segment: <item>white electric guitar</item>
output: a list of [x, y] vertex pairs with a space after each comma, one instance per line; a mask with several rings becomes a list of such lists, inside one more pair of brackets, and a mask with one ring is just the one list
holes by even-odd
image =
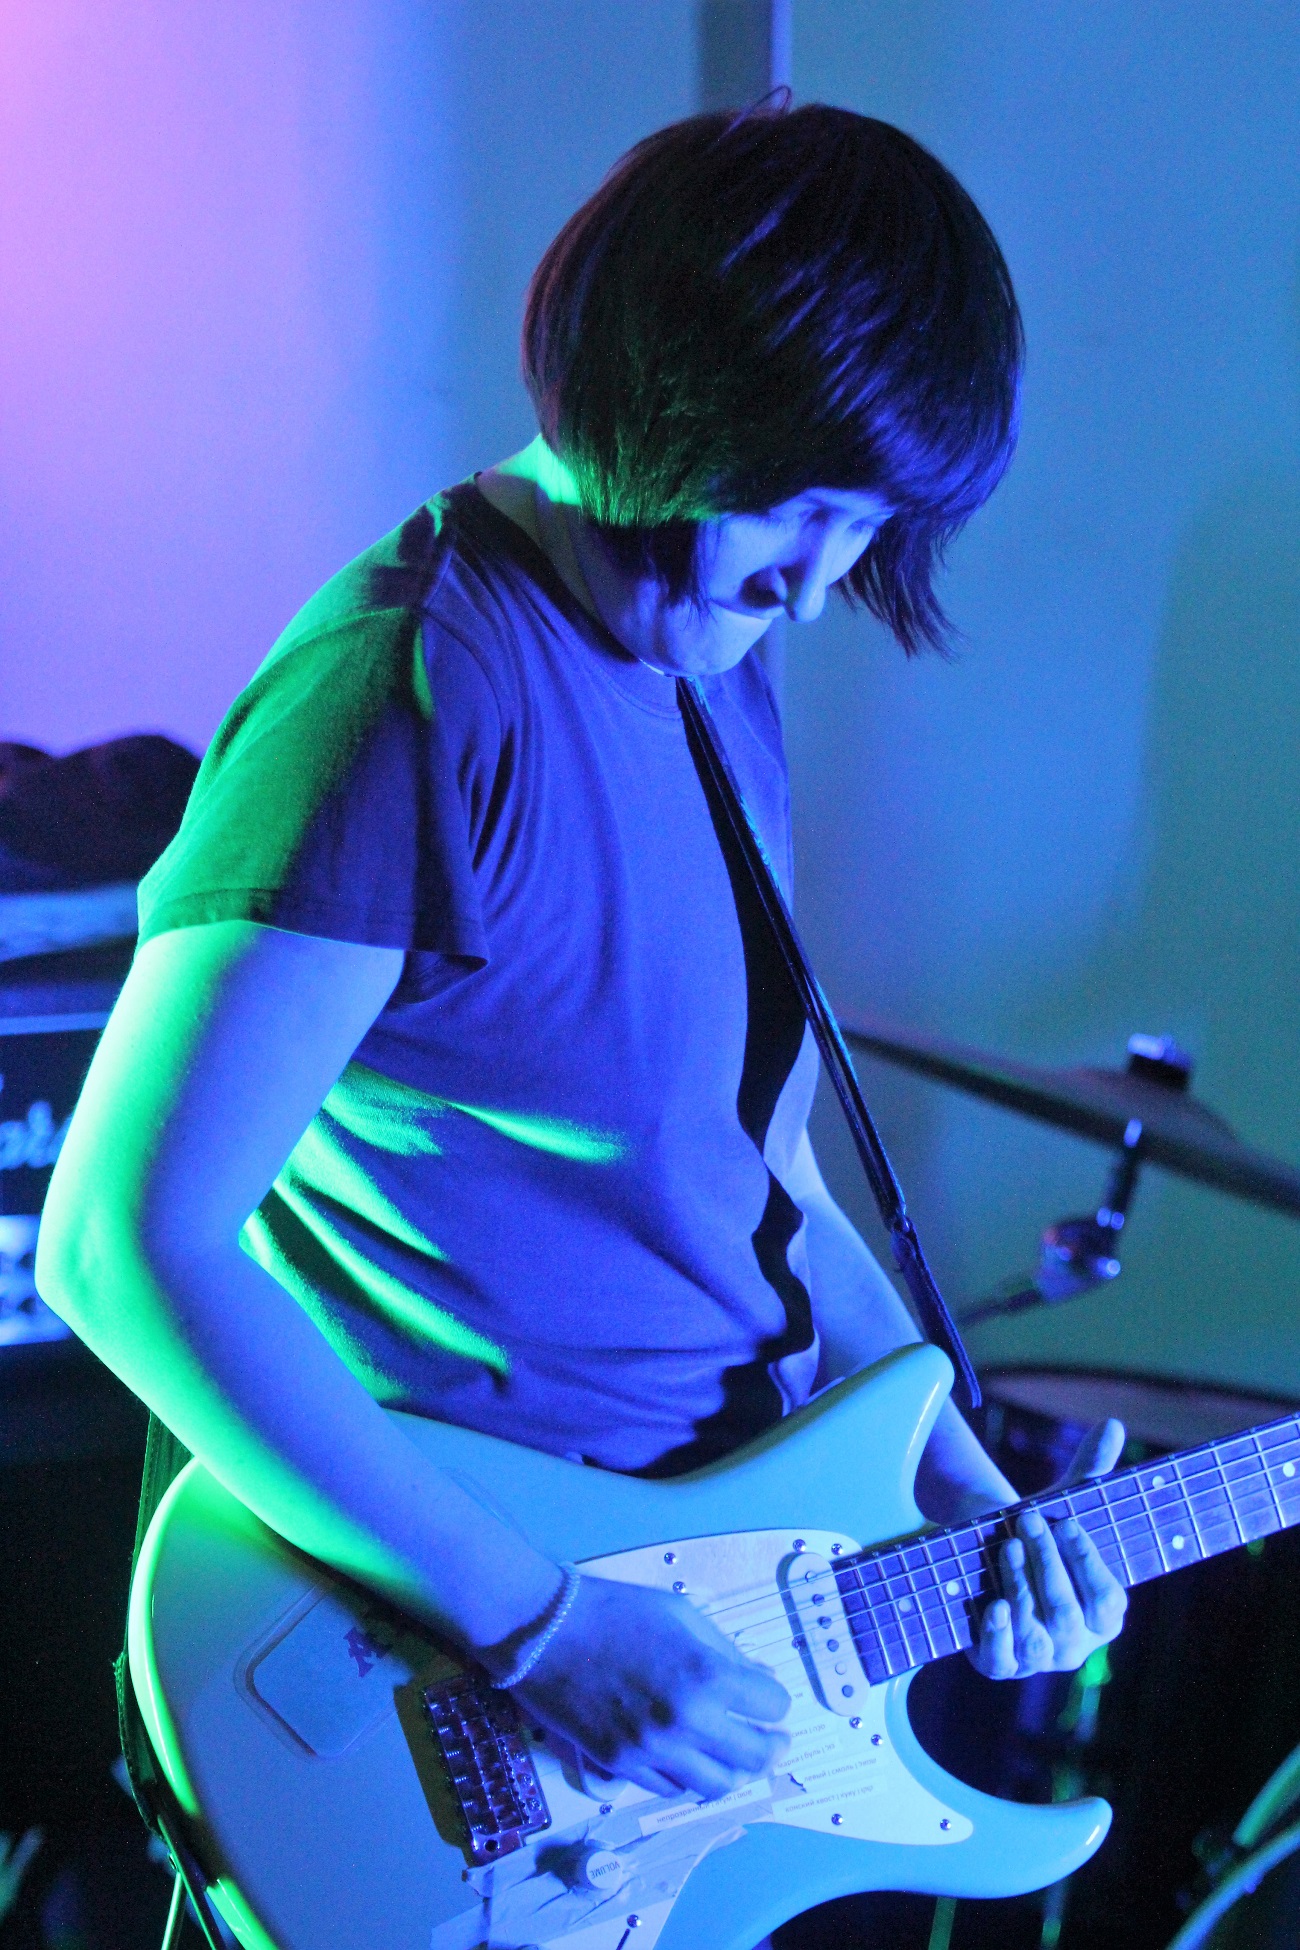
[[[1100, 1799], [1031, 1808], [980, 1794], [937, 1767], [912, 1735], [904, 1700], [915, 1668], [966, 1647], [991, 1586], [989, 1553], [1008, 1528], [1008, 1514], [945, 1530], [924, 1529], [911, 1492], [916, 1466], [952, 1376], [943, 1354], [918, 1346], [845, 1381], [726, 1461], [674, 1481], [649, 1481], [600, 1471], [443, 1424], [402, 1416], [404, 1433], [487, 1507], [507, 1515], [541, 1549], [594, 1575], [682, 1592], [791, 1692], [790, 1748], [777, 1769], [714, 1801], [657, 1797], [587, 1766], [568, 1744], [533, 1726], [477, 1672], [287, 1545], [193, 1462], [174, 1483], [153, 1521], [131, 1595], [130, 1670], [144, 1718], [218, 1908], [248, 1950], [708, 1950], [747, 1950], [788, 1917], [834, 1897], [878, 1887], [991, 1898], [1041, 1887], [1072, 1872], [1100, 1846], [1111, 1816]], [[1030, 1501], [1054, 1519], [1073, 1512], [1126, 1586], [1300, 1522], [1300, 1416]]]

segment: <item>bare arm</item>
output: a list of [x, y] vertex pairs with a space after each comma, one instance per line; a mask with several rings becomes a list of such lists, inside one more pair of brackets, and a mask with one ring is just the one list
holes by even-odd
[[[814, 1315], [823, 1346], [818, 1381], [821, 1386], [920, 1338], [911, 1316], [886, 1274], [826, 1189], [805, 1131], [788, 1188], [807, 1218], [809, 1259], [812, 1268]], [[1017, 1501], [1017, 1492], [988, 1456], [957, 1409], [949, 1401], [941, 1411], [918, 1474], [918, 1499], [926, 1513], [938, 1520], [951, 1522]]]
[[[142, 947], [98, 1050], [49, 1190], [36, 1270], [42, 1295], [238, 1497], [288, 1540], [450, 1634], [502, 1672], [557, 1591], [559, 1569], [422, 1456], [353, 1376], [292, 1297], [240, 1249], [237, 1236], [397, 982], [402, 953], [306, 937], [233, 920], [169, 932]], [[617, 1770], [650, 1786], [717, 1792], [765, 1762], [774, 1744], [750, 1719], [778, 1719], [788, 1703], [780, 1685], [746, 1661], [682, 1600], [583, 1578], [578, 1602], [528, 1682], [529, 1708]]]
[[[972, 1660], [988, 1677], [1007, 1678], [1043, 1670], [1070, 1670], [1119, 1631], [1125, 1612], [1125, 1595], [1080, 1527], [1072, 1522], [1051, 1528], [1037, 1514], [1027, 1514], [998, 1556], [1004, 1597], [986, 1606]], [[806, 1215], [814, 1318], [822, 1338], [822, 1385], [919, 1338], [910, 1314], [884, 1272], [826, 1189], [805, 1132], [787, 1187]], [[917, 1474], [917, 1501], [926, 1514], [940, 1523], [960, 1522], [1018, 1501], [1018, 1496], [951, 1402], [944, 1403]], [[1125, 1436], [1121, 1424], [1108, 1421], [1090, 1434], [1076, 1459], [1070, 1477], [1107, 1473], [1115, 1464]]]
[[[452, 1482], [439, 1479], [340, 1360], [288, 1293], [240, 1249], [237, 1236], [392, 989], [402, 965], [401, 952], [309, 938], [237, 921], [165, 933], [143, 946], [100, 1045], [52, 1182], [40, 1236], [37, 1278], [46, 1299], [236, 1495], [291, 1541], [471, 1644], [492, 1644], [544, 1608], [556, 1577], [547, 1559], [520, 1547]], [[452, 1550], [469, 1573], [452, 1588], [437, 1569]], [[512, 1574], [504, 1580], [493, 1555], [509, 1558]]]

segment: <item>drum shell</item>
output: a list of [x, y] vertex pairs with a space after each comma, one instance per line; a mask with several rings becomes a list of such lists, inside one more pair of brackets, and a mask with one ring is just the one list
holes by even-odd
[[[1180, 1896], [1196, 1888], [1200, 1871], [1195, 1843], [1210, 1830], [1228, 1834], [1250, 1800], [1300, 1737], [1300, 1531], [1292, 1530], [1133, 1589], [1124, 1632], [1109, 1651], [1109, 1676], [1094, 1699], [1095, 1733], [1078, 1745], [1069, 1723], [1078, 1721], [1082, 1687], [1073, 1675], [1048, 1676], [1004, 1687], [982, 1682], [961, 1659], [945, 1661], [921, 1675], [913, 1689], [918, 1729], [946, 1765], [993, 1792], [1031, 1799], [1099, 1791], [1115, 1806], [1114, 1826], [1102, 1850], [1073, 1880], [1065, 1898], [1059, 1950], [1163, 1950], [1185, 1918]], [[1126, 1463], [1219, 1437], [1292, 1411], [1295, 1403], [1211, 1385], [1115, 1372], [1015, 1369], [986, 1373], [981, 1434], [1017, 1489], [1028, 1495], [1058, 1479], [1090, 1425], [1111, 1413], [1131, 1428]], [[1012, 1950], [1022, 1939], [1012, 1905], [1002, 1919], [962, 1916], [960, 1950]]]

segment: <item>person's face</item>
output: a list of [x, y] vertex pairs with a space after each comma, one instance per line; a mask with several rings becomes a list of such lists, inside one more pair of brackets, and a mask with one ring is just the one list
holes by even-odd
[[589, 535], [580, 544], [583, 570], [606, 625], [633, 655], [672, 674], [699, 676], [723, 671], [738, 663], [778, 616], [797, 622], [810, 622], [821, 614], [828, 589], [851, 569], [892, 510], [876, 496], [862, 491], [812, 489], [761, 514], [724, 516], [702, 525], [699, 537], [700, 601], [671, 604], [656, 579], [622, 575]]

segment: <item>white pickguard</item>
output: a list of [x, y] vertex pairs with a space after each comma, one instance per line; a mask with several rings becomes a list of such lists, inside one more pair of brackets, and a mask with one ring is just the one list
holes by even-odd
[[[801, 1589], [799, 1566], [857, 1549], [847, 1538], [809, 1530], [796, 1541], [787, 1531], [760, 1531], [660, 1545], [587, 1561], [582, 1568], [589, 1575], [684, 1592], [743, 1652], [773, 1670], [793, 1698], [784, 1726], [792, 1742], [778, 1769], [717, 1800], [664, 1799], [585, 1767], [570, 1747], [539, 1731], [530, 1735], [534, 1762], [552, 1818], [552, 1827], [497, 1864], [465, 1872], [467, 1908], [434, 1929], [429, 1950], [519, 1950], [561, 1943], [575, 1950], [651, 1950], [689, 1874], [705, 1855], [732, 1842], [754, 1823], [773, 1822], [861, 1840], [932, 1847], [959, 1842], [971, 1835], [971, 1821], [921, 1787], [894, 1751], [886, 1724], [883, 1689], [869, 1687], [855, 1654], [837, 1660], [852, 1698], [827, 1705], [811, 1653], [800, 1648], [801, 1615], [793, 1617], [784, 1588]], [[244, 1688], [321, 1759], [342, 1751], [372, 1723], [374, 1690], [353, 1683], [369, 1654], [387, 1700], [415, 1662], [406, 1646], [358, 1645], [354, 1619], [329, 1596], [296, 1611], [242, 1662]]]

